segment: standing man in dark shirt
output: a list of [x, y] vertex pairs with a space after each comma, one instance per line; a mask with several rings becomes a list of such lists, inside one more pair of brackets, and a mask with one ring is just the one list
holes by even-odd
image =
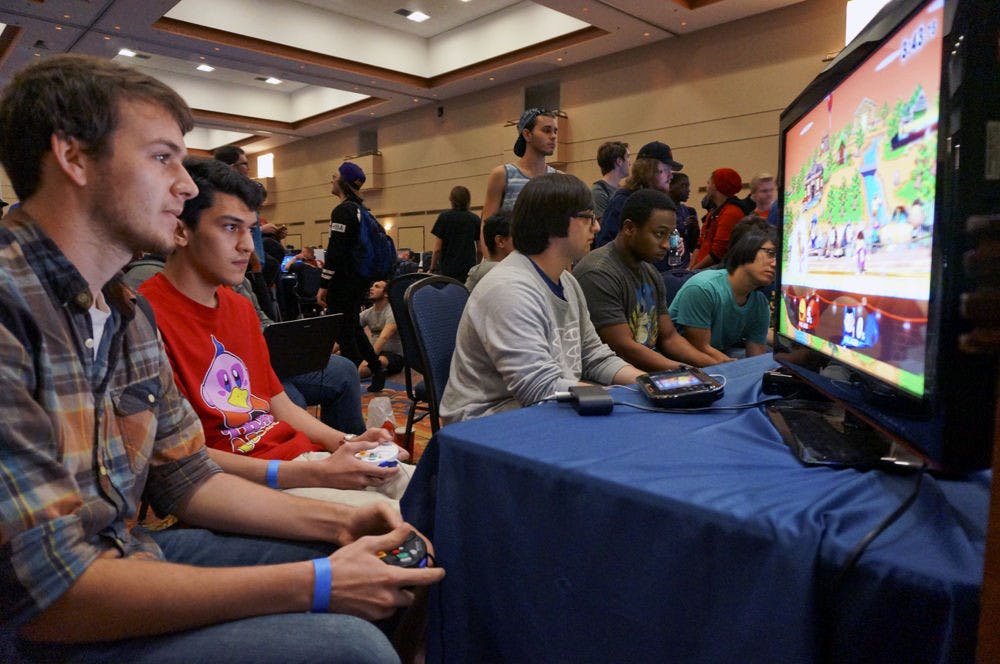
[[440, 214], [431, 231], [436, 238], [433, 251], [430, 271], [454, 278], [462, 282], [466, 280], [469, 271], [479, 258], [478, 241], [480, 234], [480, 218], [469, 211], [470, 193], [466, 187], [459, 185], [452, 189], [449, 198], [452, 209]]
[[[682, 254], [681, 263], [675, 267], [685, 268], [689, 266], [693, 250], [697, 247], [700, 231], [699, 219], [696, 210], [685, 204], [690, 195], [690, 178], [685, 172], [673, 173], [667, 193], [674, 202], [677, 208], [677, 229], [684, 244], [685, 250]], [[665, 265], [665, 258], [657, 268], [662, 272], [675, 266]]]
[[358, 192], [367, 179], [363, 170], [354, 162], [344, 162], [333, 177], [331, 193], [342, 201], [331, 211], [330, 237], [326, 252], [321, 284], [317, 294], [317, 302], [329, 312], [342, 314], [341, 331], [339, 342], [342, 355], [348, 358], [357, 366], [364, 360], [373, 370], [369, 392], [378, 392], [384, 388], [386, 376], [376, 353], [360, 324], [359, 315], [370, 285], [368, 281], [358, 273], [357, 256], [360, 237], [362, 199]]

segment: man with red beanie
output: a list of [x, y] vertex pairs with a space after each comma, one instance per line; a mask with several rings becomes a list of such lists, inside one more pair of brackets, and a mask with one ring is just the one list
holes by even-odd
[[728, 249], [730, 234], [733, 228], [745, 215], [739, 201], [735, 196], [743, 187], [741, 176], [735, 170], [728, 168], [720, 168], [713, 171], [707, 183], [707, 196], [715, 203], [715, 207], [707, 216], [702, 228], [697, 252], [691, 264], [691, 269], [700, 269], [712, 266], [722, 261]]

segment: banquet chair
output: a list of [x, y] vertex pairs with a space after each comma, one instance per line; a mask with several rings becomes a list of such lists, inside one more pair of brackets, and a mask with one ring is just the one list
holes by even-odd
[[459, 324], [466, 303], [470, 293], [461, 282], [445, 276], [432, 276], [411, 285], [405, 293], [405, 300], [408, 307], [424, 369], [423, 373], [430, 413], [432, 432], [436, 432], [440, 427], [439, 408], [448, 377]]
[[[404, 369], [404, 377], [407, 397], [410, 401], [406, 423], [406, 440], [410, 440], [413, 424], [427, 416], [430, 412], [426, 394], [426, 387], [424, 381], [414, 383], [414, 372], [422, 375], [424, 371], [411, 319], [405, 300], [406, 290], [414, 283], [428, 277], [425, 273], [414, 272], [397, 276], [391, 279], [386, 286], [389, 302], [397, 328], [397, 332], [403, 349]], [[418, 417], [417, 411], [421, 411]]]

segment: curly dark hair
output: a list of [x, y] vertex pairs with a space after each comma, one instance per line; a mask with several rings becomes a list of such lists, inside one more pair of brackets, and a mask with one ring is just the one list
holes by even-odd
[[190, 157], [184, 160], [184, 166], [198, 188], [198, 195], [186, 201], [182, 212], [179, 217], [187, 227], [196, 228], [202, 212], [214, 204], [214, 194], [218, 192], [235, 196], [245, 203], [250, 210], [258, 210], [264, 199], [264, 189], [259, 183], [243, 175], [223, 162], [216, 159]]

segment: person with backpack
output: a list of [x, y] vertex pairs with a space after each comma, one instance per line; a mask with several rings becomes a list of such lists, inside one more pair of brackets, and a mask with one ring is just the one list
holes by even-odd
[[330, 313], [342, 313], [341, 330], [339, 341], [341, 353], [357, 366], [364, 360], [373, 370], [368, 392], [378, 392], [384, 388], [386, 375], [377, 355], [360, 323], [359, 315], [371, 282], [385, 277], [391, 269], [396, 256], [392, 241], [364, 205], [359, 192], [366, 179], [363, 169], [353, 162], [343, 162], [333, 176], [331, 193], [342, 201], [331, 211], [330, 235], [320, 287], [317, 293], [317, 302]]
[[734, 226], [747, 214], [736, 195], [742, 188], [742, 179], [738, 172], [730, 168], [720, 168], [713, 171], [707, 182], [707, 196], [715, 206], [706, 217], [701, 233], [697, 252], [691, 264], [692, 269], [701, 269], [710, 267], [723, 261], [729, 246], [730, 235]]

